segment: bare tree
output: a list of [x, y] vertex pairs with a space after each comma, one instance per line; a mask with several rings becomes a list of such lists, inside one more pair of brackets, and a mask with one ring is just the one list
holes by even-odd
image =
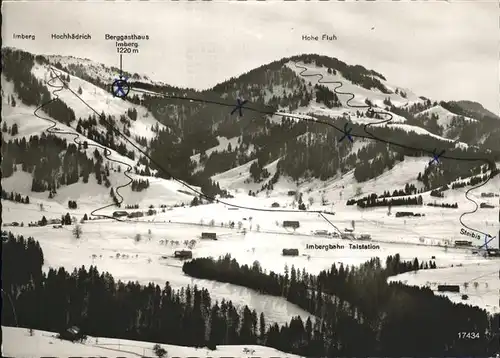
[[309, 196], [308, 199], [309, 204], [312, 205], [314, 202], [314, 198], [311, 196]]
[[76, 239], [80, 239], [80, 238], [82, 234], [82, 229], [80, 225], [78, 224], [76, 224], [73, 229], [72, 231], [73, 235]]
[[464, 282], [463, 286], [464, 284], [464, 289], [467, 290], [469, 285], [469, 283], [468, 282]]
[[139, 242], [142, 240], [142, 237], [140, 233], [137, 233], [134, 237], [134, 241], [138, 243]]
[[238, 221], [238, 229], [240, 230], [241, 229], [243, 224], [242, 223], [241, 221]]
[[363, 194], [362, 188], [358, 186], [359, 187], [356, 187], [355, 195], [358, 196]]
[[148, 229], [148, 240], [151, 241], [152, 237], [152, 230], [150, 229]]
[[209, 224], [212, 228], [215, 224], [215, 222], [213, 218], [212, 220], [210, 220]]
[[475, 289], [477, 290], [477, 289], [479, 285], [479, 284], [477, 281], [473, 283]]
[[256, 231], [259, 232], [260, 230], [260, 226], [258, 223], [256, 226]]

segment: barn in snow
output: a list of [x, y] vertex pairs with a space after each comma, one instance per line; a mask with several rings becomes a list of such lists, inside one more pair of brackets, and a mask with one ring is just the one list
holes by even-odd
[[286, 228], [291, 228], [296, 229], [300, 227], [300, 225], [299, 221], [283, 221], [283, 227]]

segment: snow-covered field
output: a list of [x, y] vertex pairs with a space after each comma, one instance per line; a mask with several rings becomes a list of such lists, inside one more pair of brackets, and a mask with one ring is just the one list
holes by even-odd
[[[103, 357], [116, 356], [129, 358], [146, 357], [156, 357], [153, 350], [155, 343], [151, 342], [136, 341], [89, 336], [85, 343], [73, 343], [55, 338], [56, 334], [52, 332], [33, 330], [33, 336], [30, 336], [28, 329], [2, 326], [2, 356], [14, 358], [65, 357]], [[224, 357], [299, 357], [299, 356], [282, 352], [275, 349], [263, 346], [251, 345], [217, 346], [214, 351], [204, 348], [198, 348], [161, 344], [159, 345], [167, 351], [167, 357], [211, 357], [215, 356]]]
[[[492, 261], [474, 264], [469, 264], [464, 262], [463, 266], [444, 268], [436, 270], [423, 270], [401, 274], [390, 278], [389, 281], [400, 281], [408, 285], [423, 286], [433, 289], [435, 293], [449, 298], [453, 302], [473, 305], [478, 306], [492, 312], [499, 313], [500, 297], [500, 260]], [[442, 292], [437, 292], [437, 285], [441, 284], [460, 285], [460, 293]], [[464, 294], [468, 296], [467, 300], [461, 299]]]
[[[316, 273], [337, 263], [356, 265], [376, 256], [384, 261], [387, 256], [399, 253], [404, 261], [417, 257], [421, 261], [429, 261], [434, 255], [438, 268], [462, 265], [481, 271], [484, 265], [491, 265], [492, 261], [476, 255], [465, 249], [444, 248], [445, 240], [469, 238], [460, 234], [459, 216], [462, 210], [437, 208], [424, 206], [412, 209], [426, 214], [426, 218], [399, 218], [387, 215], [387, 208], [360, 211], [356, 206], [334, 205], [335, 215], [328, 215], [328, 219], [341, 231], [355, 223], [355, 234], [371, 234], [373, 242], [381, 247], [375, 250], [356, 250], [348, 248], [350, 241], [312, 236], [314, 230], [337, 231], [316, 213], [297, 212], [293, 213], [263, 212], [242, 209], [230, 210], [223, 203], [191, 207], [179, 207], [134, 221], [125, 223], [108, 220], [95, 220], [82, 223], [83, 237], [79, 240], [73, 239], [70, 226], [55, 230], [51, 227], [12, 227], [8, 229], [39, 240], [45, 255], [45, 268], [63, 266], [71, 270], [78, 266], [95, 264], [101, 271], [108, 271], [118, 279], [139, 281], [145, 283], [152, 281], [160, 285], [168, 281], [174, 287], [196, 284], [209, 289], [214, 299], [230, 298], [237, 305], [248, 305], [260, 312], [264, 312], [269, 322], [287, 322], [292, 315], [309, 316], [306, 312], [280, 298], [261, 295], [243, 287], [190, 278], [182, 273], [181, 262], [174, 259], [162, 259], [161, 256], [171, 256], [176, 249], [184, 248], [183, 241], [195, 239], [197, 243], [193, 251], [193, 257], [217, 257], [229, 253], [242, 264], [251, 264], [258, 260], [264, 269], [283, 272], [286, 265]], [[19, 221], [21, 216], [24, 220], [39, 220], [43, 214], [48, 218], [57, 218], [61, 216], [39, 211], [36, 203], [27, 205], [4, 201], [3, 222]], [[498, 233], [497, 210], [481, 209], [481, 213], [470, 216], [470, 225], [480, 228], [494, 236]], [[272, 202], [283, 202], [292, 201], [290, 197], [253, 198], [242, 194], [228, 201], [255, 208], [270, 207]], [[345, 245], [342, 250], [308, 249], [306, 245], [336, 244]], [[301, 226], [295, 231], [281, 227], [283, 220], [298, 220]], [[297, 257], [285, 257], [281, 255], [282, 248], [298, 248], [301, 254]], [[216, 232], [220, 240], [215, 241], [198, 239], [203, 231]], [[71, 212], [79, 219], [94, 208], [84, 205]], [[70, 210], [64, 208], [66, 197], [53, 212], [63, 213]], [[156, 197], [154, 186], [146, 190], [149, 200]], [[438, 275], [439, 269], [424, 272], [429, 275]], [[235, 229], [227, 228], [228, 221], [235, 221]], [[138, 244], [133, 240], [137, 233], [143, 238]], [[247, 231], [244, 235], [238, 228], [240, 222]], [[498, 238], [488, 245], [498, 248]], [[473, 244], [482, 245], [484, 240], [475, 240]], [[161, 244], [159, 240], [168, 240], [168, 245]], [[179, 241], [179, 245], [172, 245], [170, 241]], [[69, 190], [78, 183], [64, 189]], [[310, 209], [321, 209], [313, 205]], [[108, 209], [109, 214], [116, 209]]]

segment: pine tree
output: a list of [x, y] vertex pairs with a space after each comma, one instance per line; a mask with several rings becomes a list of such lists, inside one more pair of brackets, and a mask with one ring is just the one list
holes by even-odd
[[259, 320], [260, 326], [259, 336], [260, 342], [261, 344], [265, 344], [266, 328], [266, 323], [265, 318], [263, 313], [261, 312]]
[[18, 134], [18, 127], [17, 123], [15, 123], [12, 125], [11, 134], [13, 136], [14, 136]]

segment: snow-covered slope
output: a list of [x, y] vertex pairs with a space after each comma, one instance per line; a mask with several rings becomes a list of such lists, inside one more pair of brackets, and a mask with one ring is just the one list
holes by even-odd
[[[377, 89], [373, 89], [369, 90], [353, 83], [342, 76], [338, 70], [335, 74], [329, 74], [327, 67], [318, 67], [315, 63], [309, 64], [289, 62], [286, 65], [300, 76], [303, 75], [308, 75], [305, 79], [313, 85], [320, 84], [327, 87], [332, 91], [336, 86], [339, 92], [353, 93], [355, 96], [350, 102], [351, 105], [356, 105], [361, 106], [366, 105], [364, 100], [369, 99], [375, 105], [384, 109], [383, 101], [388, 97], [395, 106], [402, 106], [415, 103], [421, 103], [424, 101], [408, 89], [403, 89], [399, 87], [392, 85], [386, 81], [379, 79], [386, 88], [394, 93], [386, 94]], [[403, 90], [406, 94], [406, 99], [400, 95], [395, 93], [396, 89]], [[345, 109], [350, 108], [344, 103], [348, 98], [339, 98]], [[338, 83], [327, 83], [336, 81], [343, 82], [340, 88]], [[322, 75], [324, 77], [319, 76], [308, 76], [314, 74]]]
[[[64, 210], [68, 199], [75, 200], [92, 210], [112, 203], [108, 189], [104, 186], [96, 184], [94, 178], [90, 176], [88, 185], [81, 182], [61, 187], [53, 200], [47, 200], [47, 193], [35, 193], [30, 191], [32, 175], [19, 170], [10, 177], [2, 179], [2, 188], [7, 191], [14, 191], [37, 199], [37, 203], [43, 203], [47, 210]], [[40, 118], [34, 115], [36, 107], [23, 105], [14, 92], [13, 84], [5, 79], [3, 74], [1, 78], [2, 84], [2, 120], [9, 127], [17, 123], [18, 134], [12, 136], [7, 132], [2, 134], [4, 140], [40, 135], [44, 133], [49, 134], [48, 128], [52, 126], [54, 120]], [[93, 101], [100, 111], [117, 115], [125, 113], [128, 108], [136, 108], [138, 112], [138, 120], [134, 121], [130, 129], [132, 135], [151, 138], [154, 134], [151, 130], [151, 126], [163, 127], [140, 106], [135, 106], [116, 98], [87, 82], [72, 76], [69, 86], [76, 91], [80, 85], [85, 89], [82, 94], [85, 100]], [[119, 189], [124, 198], [124, 205], [131, 204], [139, 204], [142, 208], [151, 205], [171, 205], [190, 202], [192, 198], [191, 193], [187, 194], [179, 190], [187, 191], [185, 186], [175, 181], [137, 175], [132, 173], [128, 174], [134, 179], [148, 180], [151, 186], [142, 192], [133, 192], [130, 187]], [[124, 174], [127, 167], [114, 161], [118, 161], [139, 168], [144, 167], [137, 164], [137, 160], [133, 160], [111, 149], [107, 148], [110, 154], [103, 160], [110, 165], [110, 182], [112, 187], [116, 187], [126, 184], [129, 180]], [[87, 142], [89, 147], [85, 151], [88, 157], [92, 157], [96, 148], [103, 154], [103, 145], [87, 138], [77, 132], [74, 127], [75, 123], [70, 126], [57, 122], [56, 127], [50, 130], [51, 134], [66, 140], [68, 144], [76, 142]], [[57, 93], [78, 115], [80, 109], [82, 116], [90, 114], [89, 109], [68, 90], [63, 90]], [[46, 67], [38, 66], [36, 72], [43, 77], [50, 72]], [[9, 104], [7, 98], [13, 95], [17, 102], [14, 107]], [[115, 105], [109, 106], [105, 105], [106, 100], [113, 101]], [[39, 117], [51, 118], [39, 110]], [[125, 142], [130, 150], [135, 150], [132, 146]], [[104, 130], [100, 124], [99, 129]], [[98, 99], [101, 94], [103, 99]], [[120, 172], [115, 171], [120, 167]]]
[[[100, 63], [95, 62], [89, 59], [75, 58], [77, 57], [69, 56], [49, 55], [44, 57], [53, 65], [59, 64], [64, 68], [68, 68], [77, 72], [85, 73], [86, 76], [110, 83], [111, 83], [117, 79], [119, 75], [119, 68], [114, 67], [110, 68]], [[164, 85], [164, 83], [157, 81], [153, 81], [146, 76], [135, 73], [130, 74], [123, 70], [123, 75], [130, 75], [130, 80], [141, 81], [147, 83], [159, 85]]]
[[[84, 343], [74, 343], [56, 338], [56, 333], [47, 331], [33, 330], [33, 336], [31, 336], [28, 329], [2, 326], [2, 357], [21, 358], [57, 357], [59, 358], [72, 357], [113, 357], [117, 356], [130, 358], [145, 357], [156, 357], [153, 350], [154, 343], [148, 342], [89, 336]], [[215, 356], [226, 357], [284, 357], [291, 358], [299, 356], [282, 352], [269, 347], [252, 345], [217, 346], [215, 350], [210, 350], [206, 348], [198, 348], [161, 344], [159, 345], [167, 351], [167, 357], [211, 357]]]
[[[115, 116], [118, 120], [120, 115], [126, 115], [127, 111], [132, 108], [137, 110], [137, 120], [133, 121], [130, 129], [131, 135], [131, 140], [135, 142], [135, 136], [144, 137], [151, 139], [155, 135], [151, 128], [158, 126], [159, 130], [166, 127], [158, 122], [144, 107], [135, 105], [120, 98], [113, 96], [113, 94], [77, 77], [69, 75], [70, 81], [66, 84], [70, 89], [76, 93], [81, 88], [81, 94], [79, 94], [80, 99], [70, 91], [66, 89], [57, 92], [57, 96], [69, 107], [74, 110], [76, 117], [85, 119], [90, 115], [103, 112], [107, 115]], [[32, 72], [37, 78], [46, 82], [50, 80], [52, 71], [50, 66], [45, 65], [35, 64]], [[61, 86], [60, 80], [55, 80], [51, 82], [55, 86]], [[57, 73], [67, 75], [67, 73], [58, 69], [52, 69]], [[47, 86], [49, 91], [53, 91], [54, 87]]]
[[[336, 91], [342, 107], [327, 108], [322, 103], [318, 103], [314, 100], [306, 107], [300, 107], [297, 111], [300, 113], [309, 114], [313, 116], [318, 115], [335, 118], [344, 116], [349, 114], [352, 122], [364, 125], [369, 124], [376, 126], [374, 123], [383, 122], [389, 119], [389, 116], [382, 116], [382, 119], [375, 119], [366, 117], [362, 114], [368, 107], [365, 101], [368, 100], [375, 106], [379, 108], [376, 112], [380, 111], [392, 114], [392, 119], [388, 122], [379, 125], [388, 126], [421, 135], [427, 135], [448, 142], [454, 141], [432, 133], [423, 128], [411, 125], [405, 124], [406, 120], [405, 118], [389, 111], [385, 110], [384, 100], [390, 99], [391, 103], [397, 107], [406, 107], [413, 104], [421, 104], [425, 101], [409, 90], [400, 88], [390, 84], [387, 81], [381, 80], [382, 84], [393, 93], [387, 94], [373, 88], [369, 90], [361, 86], [355, 84], [343, 77], [341, 73], [329, 74], [327, 68], [319, 67], [314, 64], [292, 63], [288, 63], [287, 66], [296, 72], [297, 76], [303, 76], [306, 81], [312, 85], [320, 84], [329, 88], [332, 92]], [[469, 146], [465, 143], [459, 142], [456, 146], [465, 147]], [[452, 113], [448, 111], [448, 123], [451, 119]], [[406, 97], [402, 97], [399, 91], [406, 93]], [[358, 118], [356, 114], [359, 110], [362, 115]], [[395, 92], [396, 88], [399, 90], [397, 94]], [[339, 87], [339, 83], [343, 84]]]
[[[451, 121], [454, 117], [458, 117], [457, 115], [444, 108], [440, 105], [437, 105], [419, 113], [419, 115], [425, 115], [427, 116], [436, 115], [439, 117], [438, 122], [439, 125], [446, 129], [450, 126]], [[474, 122], [477, 120], [467, 117], [463, 116], [464, 120], [472, 122]]]

